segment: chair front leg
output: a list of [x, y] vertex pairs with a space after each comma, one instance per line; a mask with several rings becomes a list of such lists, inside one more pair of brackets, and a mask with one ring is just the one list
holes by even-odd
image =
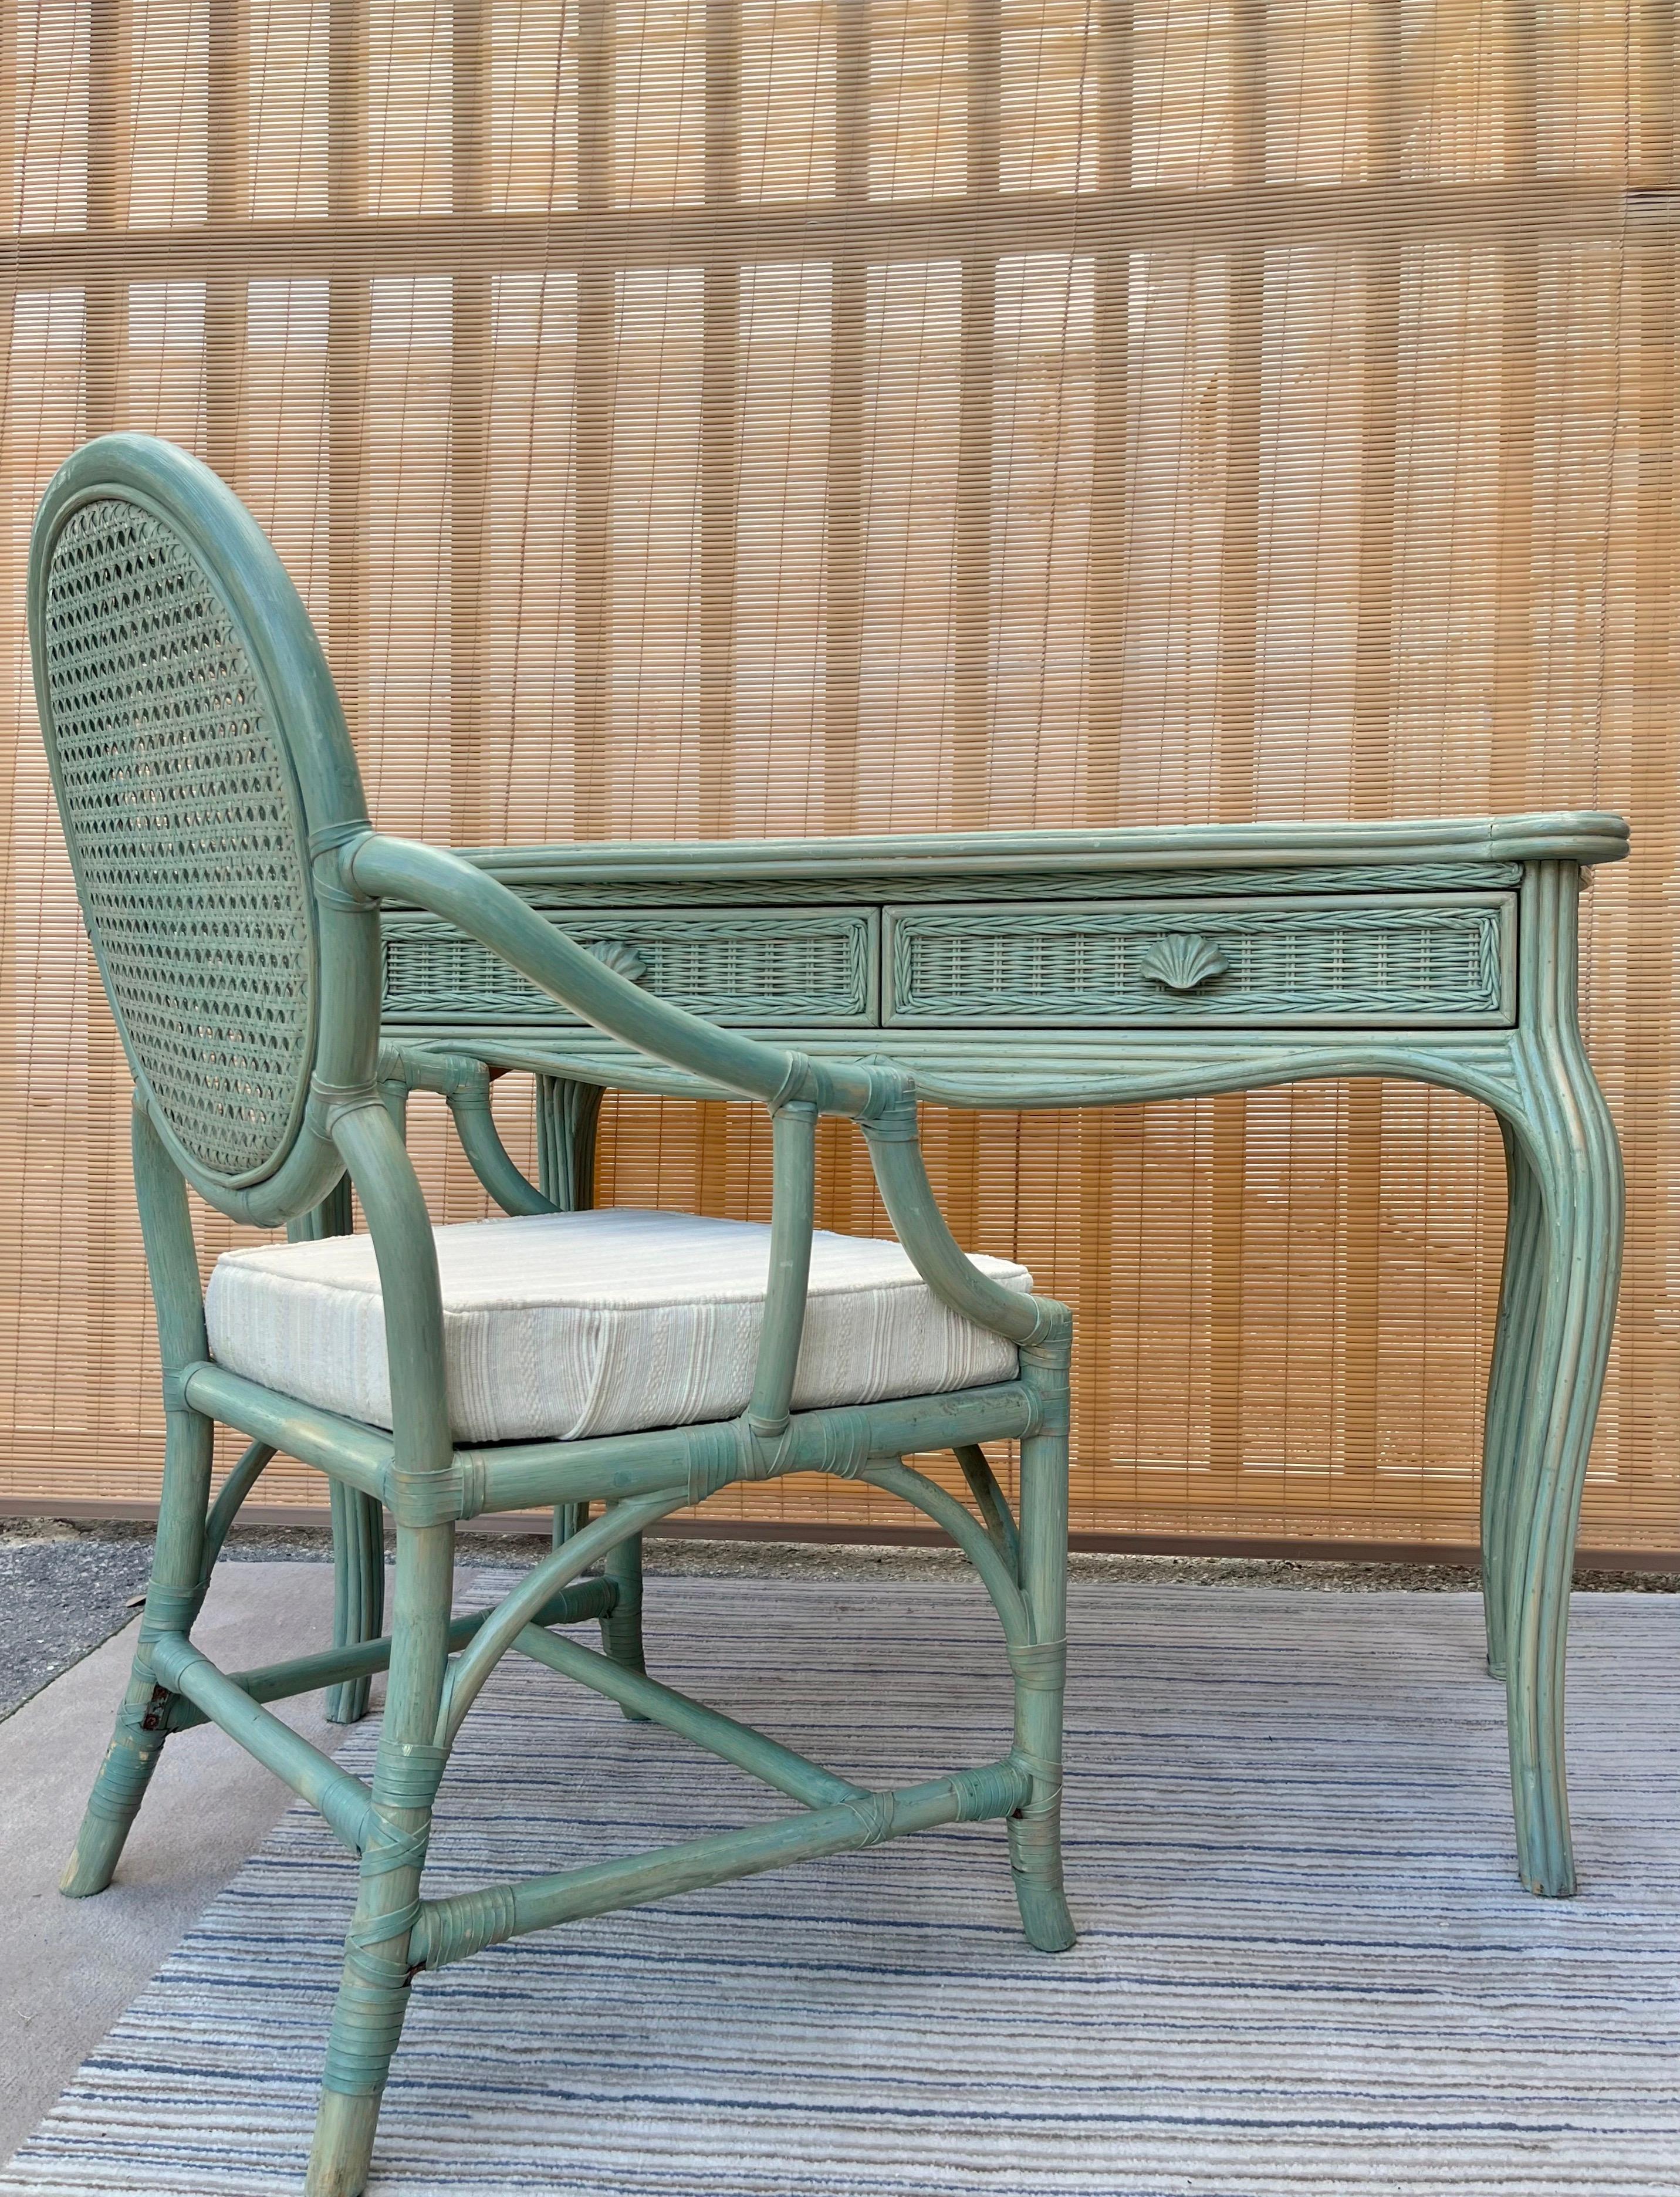
[[163, 1632], [186, 1632], [197, 1617], [206, 1590], [201, 1571], [213, 1441], [212, 1421], [183, 1406], [167, 1413], [165, 1468], [154, 1563], [127, 1693], [117, 1716], [114, 1733], [95, 1783], [61, 1889], [69, 1898], [91, 1897], [107, 1888], [163, 1748], [170, 1696], [154, 1679], [150, 1658], [151, 1643]]
[[306, 2183], [306, 2197], [363, 2197], [383, 2092], [407, 2010], [410, 1983], [409, 1938], [419, 1911], [419, 1887], [430, 1835], [432, 1807], [446, 1757], [436, 1741], [448, 1656], [447, 1636], [453, 1585], [454, 1525], [409, 1527], [398, 1525], [389, 1690], [373, 1783], [374, 1807], [382, 1828], [362, 1856], [356, 1906], [347, 1935], [343, 1973], [329, 2038], [322, 2092]]
[[1023, 1927], [1029, 1942], [1040, 1951], [1057, 1953], [1072, 1947], [1076, 1934], [1064, 1894], [1060, 1840], [1069, 1519], [1069, 1339], [1066, 1329], [1021, 1351], [1022, 1378], [1040, 1400], [1040, 1426], [1022, 1442], [1020, 1478], [1020, 1575], [1032, 1622], [1032, 1641], [1011, 1649], [1015, 1685], [1015, 1756], [1033, 1778], [1030, 1799], [1008, 1824], [1012, 1872]]

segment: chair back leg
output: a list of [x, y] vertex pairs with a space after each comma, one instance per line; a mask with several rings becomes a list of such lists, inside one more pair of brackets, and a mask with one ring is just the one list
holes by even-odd
[[[385, 1592], [384, 1510], [375, 1498], [334, 1480], [330, 1489], [335, 1575], [333, 1646], [349, 1649], [378, 1638], [383, 1631]], [[327, 1695], [325, 1713], [329, 1723], [350, 1725], [368, 1713], [371, 1679], [362, 1675], [334, 1685]]]
[[61, 1889], [70, 1898], [90, 1897], [107, 1888], [163, 1747], [173, 1696], [157, 1684], [151, 1667], [150, 1646], [160, 1632], [185, 1632], [196, 1618], [206, 1591], [202, 1571], [213, 1436], [212, 1422], [184, 1406], [167, 1414], [165, 1469], [154, 1564], [127, 1693], [118, 1713], [113, 1736], [96, 1782]]
[[[195, 1620], [206, 1589], [206, 1554], [214, 1425], [166, 1386], [165, 1465], [154, 1562], [129, 1687], [61, 1888], [68, 1897], [91, 1897], [107, 1887], [160, 1753], [174, 1697], [156, 1684], [150, 1661], [151, 1646], [162, 1634], [185, 1634]], [[207, 1356], [198, 1265], [184, 1180], [143, 1110], [137, 1104], [130, 1121], [135, 1182], [166, 1385], [179, 1368]]]
[[[642, 1536], [634, 1533], [617, 1544], [603, 1558], [604, 1574], [615, 1584], [617, 1592], [613, 1607], [599, 1622], [604, 1650], [614, 1661], [640, 1674], [646, 1671], [642, 1631], [643, 1569]], [[621, 1705], [623, 1716], [632, 1723], [645, 1723], [649, 1719], [627, 1705]]]

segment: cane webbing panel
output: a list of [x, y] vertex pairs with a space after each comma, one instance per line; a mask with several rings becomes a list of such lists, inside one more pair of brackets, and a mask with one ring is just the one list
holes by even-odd
[[215, 590], [188, 546], [160, 519], [130, 502], [104, 498], [79, 507], [59, 531], [45, 578], [44, 651], [62, 819], [77, 862], [87, 921], [136, 1063], [186, 1151], [215, 1175], [248, 1176], [283, 1156], [306, 1094], [313, 1040], [313, 954], [300, 811], [253, 668]]
[[[1595, 878], [1584, 911], [1588, 1036], [1625, 1143], [1630, 1256], [1583, 1533], [1597, 1546], [1680, 1545], [1680, 1203], [1672, 1163], [1680, 699], [1673, 484], [1677, 365], [1674, 9], [1663, 0], [0, 0], [7, 519], [4, 955], [0, 958], [0, 1411], [3, 1496], [124, 1498], [155, 1487], [159, 1416], [126, 1165], [123, 1060], [97, 1001], [33, 728], [19, 615], [28, 513], [65, 451], [103, 428], [154, 429], [206, 456], [269, 530], [326, 641], [380, 824], [450, 843], [1623, 809], [1636, 826], [1633, 860]], [[1019, 1260], [1077, 1310], [1075, 1527], [1469, 1542], [1504, 1203], [1498, 1136], [1469, 1102], [1399, 1085], [1326, 1086], [1100, 1115], [930, 1122], [934, 1169], [964, 1241]], [[610, 1104], [600, 1138], [602, 1197], [764, 1218], [768, 1141], [745, 1111]], [[856, 1151], [825, 1133], [822, 1221], [856, 1233], [882, 1226]], [[428, 1101], [413, 1116], [442, 1220], [483, 1210]], [[858, 1488], [794, 1485], [728, 1500], [837, 1521], [897, 1515]], [[508, 1139], [535, 1150], [512, 1079], [496, 1094]], [[276, 1468], [264, 1497], [316, 1499], [317, 1484]]]

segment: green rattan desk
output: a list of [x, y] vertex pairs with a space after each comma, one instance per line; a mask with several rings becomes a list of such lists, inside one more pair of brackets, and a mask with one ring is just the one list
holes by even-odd
[[[1499, 1117], [1509, 1168], [1510, 1221], [1486, 1424], [1482, 1521], [1490, 1667], [1507, 1674], [1515, 1805], [1524, 1877], [1538, 1889], [1567, 1891], [1572, 1881], [1561, 1766], [1562, 1670], [1569, 1573], [1579, 1497], [1607, 1357], [1619, 1270], [1622, 1190], [1616, 1136], [1578, 1033], [1576, 909], [1584, 868], [1625, 855], [1628, 831], [1619, 817], [1582, 814], [1446, 821], [975, 834], [756, 843], [556, 846], [471, 856], [625, 973], [693, 1011], [820, 1056], [881, 1052], [912, 1072], [923, 1096], [962, 1108], [1063, 1108], [1214, 1093], [1327, 1076], [1406, 1077], [1469, 1093]], [[562, 1206], [587, 1199], [599, 1088], [728, 1096], [650, 1064], [590, 1029], [433, 917], [392, 911], [385, 916], [384, 1022], [391, 1081], [444, 1088], [485, 1185], [514, 1210], [529, 1197], [489, 1127], [485, 1069], [524, 1070], [540, 1078], [542, 1197]]]

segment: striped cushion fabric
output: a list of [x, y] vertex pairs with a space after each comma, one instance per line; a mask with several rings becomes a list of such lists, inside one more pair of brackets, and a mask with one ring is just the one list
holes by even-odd
[[[453, 1431], [459, 1442], [570, 1438], [718, 1420], [738, 1413], [748, 1401], [768, 1278], [769, 1227], [675, 1213], [611, 1209], [493, 1220], [435, 1229], [443, 1292], [446, 1374]], [[206, 1299], [211, 1355], [228, 1369], [309, 1403], [375, 1425], [392, 1424], [380, 1287], [370, 1238], [360, 1235], [232, 1251], [217, 1261]], [[1015, 1377], [1015, 1346], [957, 1316], [934, 1297], [896, 1243], [818, 1232], [814, 1239], [808, 1311], [794, 1394], [797, 1409], [941, 1392]], [[1007, 1287], [1028, 1291], [1032, 1277], [1017, 1263], [981, 1255], [975, 1263]]]

